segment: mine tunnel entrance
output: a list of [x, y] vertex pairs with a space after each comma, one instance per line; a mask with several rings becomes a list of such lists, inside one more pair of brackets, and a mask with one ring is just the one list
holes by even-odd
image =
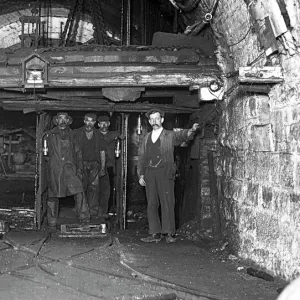
[[[144, 113], [139, 112], [125, 113], [116, 113], [110, 115], [110, 131], [118, 131], [122, 136], [126, 135], [126, 139], [120, 139], [121, 144], [120, 149], [122, 154], [115, 158], [113, 171], [108, 169], [111, 185], [111, 190], [109, 202], [109, 211], [110, 219], [119, 227], [124, 229], [129, 228], [140, 228], [144, 229], [147, 227], [146, 210], [147, 203], [145, 193], [145, 189], [139, 185], [137, 173], [138, 149], [140, 143], [147, 132], [151, 130], [148, 120]], [[184, 193], [186, 179], [185, 178], [186, 167], [189, 151], [188, 145], [184, 143], [175, 150], [175, 158], [178, 171], [176, 175], [175, 189], [176, 201], [176, 223], [178, 227], [181, 223], [182, 209], [184, 206], [182, 202]], [[39, 173], [37, 185], [39, 186], [37, 194], [37, 219], [41, 227], [45, 220], [47, 192], [47, 175], [46, 177], [47, 164], [43, 156], [41, 148], [39, 148], [40, 157], [38, 160], [38, 167]], [[73, 222], [75, 218], [74, 201], [73, 196], [60, 199], [60, 204], [59, 223], [64, 223]], [[164, 128], [169, 129], [179, 130], [187, 125], [188, 121], [188, 116], [184, 114], [180, 115], [168, 114], [165, 119], [164, 124]], [[53, 127], [52, 118], [58, 112], [54, 111], [49, 111], [39, 116], [37, 135], [39, 142], [44, 132]], [[70, 127], [73, 129], [81, 128], [84, 124], [84, 116], [87, 111], [69, 111], [68, 113], [72, 116], [73, 121]], [[108, 115], [108, 112], [95, 112], [99, 115]], [[114, 156], [117, 145], [117, 139], [113, 146]], [[97, 122], [94, 127], [99, 130]], [[42, 147], [41, 142], [38, 147]]]
[[[1, 111], [3, 123], [0, 139], [1, 147], [1, 178], [0, 217], [8, 220], [12, 228], [29, 229], [39, 229], [46, 223], [47, 199], [47, 163], [43, 154], [43, 134], [54, 126], [52, 120], [57, 111], [25, 114], [15, 111]], [[174, 156], [177, 167], [175, 182], [175, 191], [176, 201], [175, 212], [177, 229], [189, 221], [193, 223], [186, 228], [187, 231], [201, 232], [214, 237], [215, 215], [219, 213], [219, 206], [213, 207], [212, 197], [218, 197], [217, 185], [214, 181], [214, 162], [217, 151], [216, 128], [216, 120], [208, 124], [202, 132], [189, 144], [183, 144], [175, 148]], [[137, 173], [138, 149], [140, 143], [147, 132], [152, 131], [144, 111], [135, 111], [129, 112], [115, 112], [110, 115], [110, 130], [119, 132], [127, 138], [120, 141], [120, 155], [115, 160], [115, 171], [110, 174], [112, 183], [109, 204], [109, 213], [111, 221], [119, 228], [126, 229], [146, 229], [148, 225], [146, 213], [147, 202], [144, 187], [139, 185]], [[164, 129], [177, 130], [189, 127], [193, 121], [190, 114], [166, 113], [164, 124]], [[76, 216], [74, 208], [74, 197], [69, 197], [60, 200], [60, 210], [59, 219], [61, 223], [73, 222]], [[84, 126], [84, 114], [89, 111], [67, 111], [73, 117], [72, 130]], [[97, 115], [109, 114], [103, 111], [96, 111]], [[95, 126], [98, 131], [98, 123]]]

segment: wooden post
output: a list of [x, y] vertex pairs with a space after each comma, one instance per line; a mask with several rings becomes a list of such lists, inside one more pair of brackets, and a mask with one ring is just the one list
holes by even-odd
[[12, 136], [10, 133], [9, 138], [8, 153], [8, 166], [10, 170], [11, 168], [11, 160], [12, 144]]
[[196, 196], [197, 202], [197, 228], [199, 232], [201, 231], [202, 227], [202, 194], [201, 196], [202, 190], [202, 174], [201, 176], [202, 170], [202, 163], [201, 165], [202, 159], [202, 150], [203, 148], [202, 139], [200, 140], [199, 138], [199, 145], [200, 143], [199, 150], [199, 161], [198, 170], [197, 183], [198, 181], [197, 188], [197, 198]]

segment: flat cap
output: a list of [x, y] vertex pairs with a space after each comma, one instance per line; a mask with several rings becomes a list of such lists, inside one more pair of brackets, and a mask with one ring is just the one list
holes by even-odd
[[97, 120], [99, 121], [97, 122], [103, 122], [110, 121], [110, 119], [108, 115], [100, 115]]
[[151, 114], [156, 113], [160, 113], [160, 116], [163, 117], [165, 116], [165, 112], [160, 109], [152, 109], [150, 110], [145, 114], [148, 119], [149, 119]]
[[89, 112], [87, 113], [85, 113], [84, 117], [86, 117], [91, 118], [95, 120], [97, 119], [97, 115], [95, 113]]

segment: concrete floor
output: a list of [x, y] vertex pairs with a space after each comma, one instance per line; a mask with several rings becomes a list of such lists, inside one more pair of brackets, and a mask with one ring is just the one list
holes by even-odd
[[111, 235], [95, 238], [63, 238], [58, 236], [59, 231], [50, 234], [47, 230], [39, 231], [11, 231], [4, 235], [0, 243], [0, 299], [11, 300], [32, 300], [37, 299], [50, 300], [70, 299], [74, 300], [91, 299], [201, 299], [218, 300], [222, 299], [239, 300], [275, 300], [278, 296], [277, 289], [284, 287], [286, 283], [280, 279], [270, 282], [248, 275], [245, 268], [252, 265], [229, 255], [224, 248], [223, 252], [219, 244], [211, 244], [203, 242], [193, 242], [179, 236], [175, 244], [167, 244], [164, 240], [158, 243], [146, 244], [140, 242], [140, 238], [146, 235], [147, 231], [131, 230], [119, 231], [115, 229]]

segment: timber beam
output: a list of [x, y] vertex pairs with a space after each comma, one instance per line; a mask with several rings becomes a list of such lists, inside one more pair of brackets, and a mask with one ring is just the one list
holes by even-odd
[[277, 66], [265, 66], [261, 67], [240, 67], [239, 70], [239, 81], [242, 83], [278, 83], [283, 81], [284, 79], [282, 68]]
[[[216, 68], [212, 67], [188, 66], [128, 66], [89, 66], [85, 67], [77, 66], [62, 66], [58, 67], [49, 67], [48, 74], [48, 84], [45, 88], [76, 88], [118, 87], [172, 87], [176, 86], [183, 87], [187, 87], [194, 85], [206, 86], [209, 82], [217, 79], [219, 72]], [[22, 67], [0, 67], [0, 88], [18, 88], [22, 88]]]
[[159, 108], [164, 110], [169, 113], [180, 114], [189, 114], [195, 112], [195, 108], [177, 107], [173, 105], [158, 104], [140, 103], [136, 103], [132, 104], [128, 103], [108, 103], [100, 101], [89, 100], [81, 101], [61, 101], [49, 100], [45, 101], [29, 100], [16, 100], [18, 101], [10, 100], [0, 100], [0, 105], [6, 110], [22, 110], [27, 113], [32, 112], [36, 112], [58, 110], [91, 111], [126, 112], [146, 112], [150, 109], [155, 108]]
[[219, 68], [215, 57], [204, 56], [195, 49], [189, 49], [191, 48], [170, 50], [150, 48], [146, 51], [141, 51], [138, 47], [134, 50], [128, 51], [121, 50], [103, 51], [92, 50], [86, 51], [63, 51], [60, 49], [51, 51], [39, 49], [39, 52], [6, 54], [5, 61], [0, 62], [0, 89], [19, 88], [21, 92], [24, 84], [24, 69], [26, 65], [30, 66], [31, 61], [38, 59], [44, 63], [47, 80], [45, 85], [45, 89], [66, 88], [76, 88], [129, 87], [188, 87], [193, 85], [206, 86], [210, 81], [217, 80], [222, 74]]

